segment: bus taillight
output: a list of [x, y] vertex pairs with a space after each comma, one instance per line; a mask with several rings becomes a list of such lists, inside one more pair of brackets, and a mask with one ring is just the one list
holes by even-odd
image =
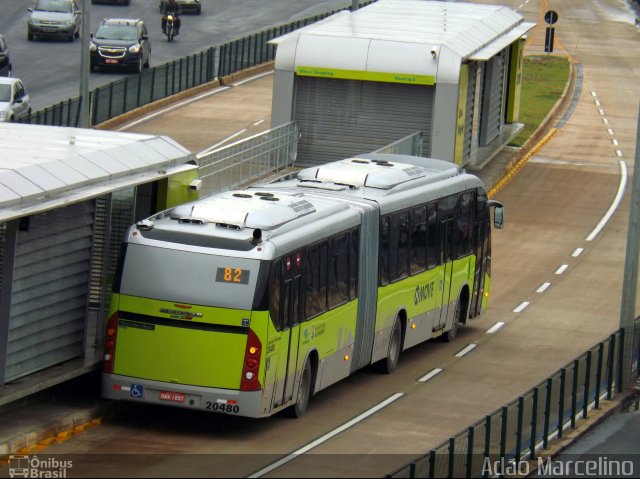
[[261, 348], [261, 342], [253, 331], [249, 328], [248, 333], [247, 344], [245, 352], [240, 389], [242, 391], [256, 391], [261, 389], [261, 385], [258, 376], [260, 364]]
[[107, 373], [112, 373], [113, 371], [115, 356], [115, 349], [117, 332], [118, 312], [115, 312], [107, 321], [106, 333], [104, 349], [103, 364], [103, 371]]

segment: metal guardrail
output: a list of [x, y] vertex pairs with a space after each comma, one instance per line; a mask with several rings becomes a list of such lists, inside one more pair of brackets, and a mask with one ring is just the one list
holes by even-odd
[[237, 187], [244, 183], [257, 179], [292, 166], [296, 158], [297, 146], [299, 133], [296, 121], [277, 127], [203, 155], [198, 158], [199, 170], [199, 175], [203, 183], [200, 193], [201, 198], [215, 193], [232, 189]]
[[425, 477], [486, 477], [501, 476], [501, 469], [511, 464], [515, 467], [522, 461], [535, 459], [539, 451], [548, 447], [549, 441], [556, 437], [561, 438], [567, 428], [575, 428], [577, 419], [586, 419], [591, 409], [599, 409], [602, 399], [611, 400], [616, 390], [620, 392], [623, 353], [633, 355], [635, 376], [640, 370], [640, 317], [635, 321], [633, 351], [623, 352], [624, 330], [618, 330], [529, 391], [408, 464], [384, 477], [404, 478]]
[[[205, 197], [214, 193], [229, 190], [250, 182], [293, 166], [296, 159], [299, 130], [296, 122], [291, 122], [286, 124], [232, 144], [203, 155], [198, 158], [199, 170], [199, 175], [203, 183], [200, 193], [200, 197]], [[422, 132], [416, 132], [375, 151], [375, 153], [393, 153], [420, 156], [422, 152]]]
[[[272, 39], [323, 19], [336, 13], [351, 8], [347, 6], [343, 9], [335, 10], [278, 26], [217, 46], [212, 46], [202, 51], [165, 64], [144, 70], [140, 74], [132, 75], [95, 89], [90, 92], [91, 125], [93, 126], [152, 102], [209, 82], [226, 75], [232, 74], [274, 59], [275, 55], [275, 47], [267, 43]], [[33, 113], [24, 123], [76, 127], [80, 126], [80, 97], [75, 97], [58, 103]], [[366, 6], [376, 0], [361, 4]]]
[[418, 156], [422, 156], [423, 138], [423, 132], [419, 131], [413, 133], [373, 152], [374, 153], [398, 154]]

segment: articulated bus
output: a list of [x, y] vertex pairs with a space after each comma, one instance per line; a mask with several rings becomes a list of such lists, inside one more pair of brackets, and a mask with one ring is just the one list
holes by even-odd
[[106, 398], [168, 405], [250, 417], [266, 417], [283, 410], [295, 417], [303, 415], [312, 395], [371, 363], [388, 374], [396, 368], [401, 351], [435, 337], [453, 341], [460, 326], [486, 310], [490, 285], [490, 209], [494, 207], [494, 226], [502, 227], [502, 204], [489, 199], [480, 179], [445, 161], [400, 155], [367, 154], [300, 171], [296, 179], [218, 194], [156, 214], [133, 225], [127, 233], [114, 285], [107, 324], [102, 381], [103, 394]]

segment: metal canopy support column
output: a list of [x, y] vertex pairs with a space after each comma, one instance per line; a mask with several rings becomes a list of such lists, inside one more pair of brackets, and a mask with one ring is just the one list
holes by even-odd
[[9, 335], [9, 325], [11, 305], [11, 299], [13, 287], [13, 275], [17, 237], [18, 226], [19, 220], [13, 220], [6, 223], [2, 268], [0, 271], [0, 276], [2, 287], [0, 290], [0, 385], [3, 385], [5, 382]]

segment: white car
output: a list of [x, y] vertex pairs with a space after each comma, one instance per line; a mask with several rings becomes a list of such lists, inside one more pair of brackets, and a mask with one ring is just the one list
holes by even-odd
[[28, 93], [21, 80], [14, 77], [0, 77], [0, 121], [5, 122], [24, 121], [28, 121], [31, 115], [31, 105]]

